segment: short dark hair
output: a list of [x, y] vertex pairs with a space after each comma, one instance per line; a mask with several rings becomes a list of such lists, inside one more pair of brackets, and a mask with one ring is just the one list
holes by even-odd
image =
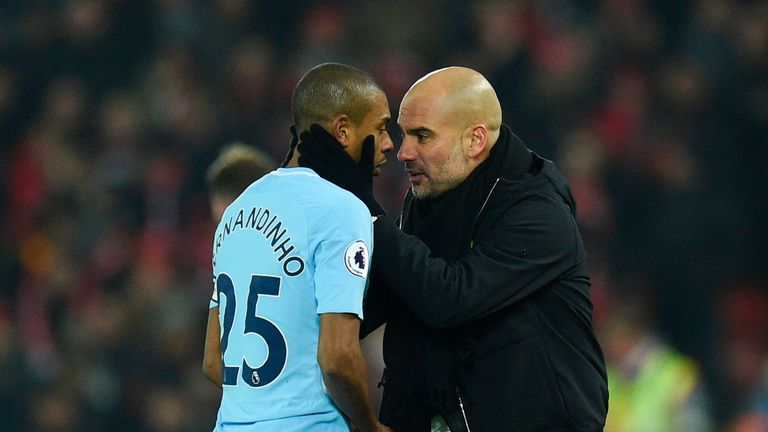
[[325, 126], [335, 117], [341, 114], [347, 114], [355, 124], [361, 122], [372, 106], [372, 93], [376, 91], [382, 91], [380, 86], [370, 74], [354, 67], [338, 63], [323, 63], [311, 69], [300, 79], [293, 92], [291, 102], [292, 113], [294, 124], [298, 133], [308, 130], [311, 125], [315, 123]]
[[234, 199], [238, 196], [251, 184], [273, 169], [275, 165], [271, 158], [258, 149], [239, 143], [233, 143], [223, 148], [219, 156], [209, 167], [206, 174], [206, 185], [211, 195], [225, 197]]

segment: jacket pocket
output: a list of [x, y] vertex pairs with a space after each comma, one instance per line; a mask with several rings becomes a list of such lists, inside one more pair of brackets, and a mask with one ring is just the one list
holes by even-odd
[[524, 431], [545, 428], [569, 426], [573, 425], [566, 411], [547, 354], [535, 335], [528, 339], [488, 352], [479, 353], [465, 371], [463, 382], [466, 395], [465, 402], [468, 417], [471, 425], [480, 424], [479, 431], [516, 430]]

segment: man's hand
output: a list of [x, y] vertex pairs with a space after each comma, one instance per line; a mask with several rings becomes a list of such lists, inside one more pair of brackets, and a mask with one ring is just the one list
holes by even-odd
[[325, 313], [320, 315], [320, 327], [317, 357], [327, 392], [336, 405], [361, 432], [382, 432], [382, 426], [376, 418], [375, 411], [372, 405], [368, 386], [365, 361], [358, 340], [360, 321], [357, 315], [348, 313]]
[[214, 307], [209, 309], [208, 321], [207, 325], [204, 350], [204, 356], [202, 370], [206, 377], [214, 384], [220, 388], [222, 387], [222, 357], [220, 343], [221, 338], [218, 314], [219, 308]]
[[375, 149], [375, 141], [372, 135], [367, 136], [363, 142], [360, 162], [356, 162], [349, 156], [339, 142], [319, 125], [313, 124], [308, 132], [303, 132], [299, 138], [298, 150], [300, 154], [299, 159], [299, 165], [310, 168], [323, 178], [352, 193], [367, 206], [372, 216], [379, 216], [385, 214], [384, 210], [376, 200], [372, 192]]

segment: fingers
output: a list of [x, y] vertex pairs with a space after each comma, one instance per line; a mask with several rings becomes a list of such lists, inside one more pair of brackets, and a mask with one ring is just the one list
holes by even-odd
[[312, 168], [324, 178], [333, 177], [339, 172], [344, 172], [345, 170], [356, 169], [355, 163], [340, 144], [319, 125], [313, 124], [308, 131], [302, 132], [299, 138], [298, 150], [299, 154], [299, 165]]
[[317, 124], [311, 124], [309, 131], [303, 132], [300, 136], [300, 152], [304, 152], [306, 147], [311, 147], [313, 152], [319, 153], [322, 152], [324, 157], [328, 157], [331, 155], [341, 156], [347, 154], [342, 145], [330, 134], [323, 128]]
[[360, 160], [358, 164], [365, 173], [373, 173], [375, 162], [375, 139], [372, 135], [368, 135], [363, 142], [362, 147], [361, 156]]
[[328, 132], [324, 128], [317, 124], [312, 124], [310, 127], [309, 132], [313, 135], [320, 141], [328, 144], [333, 143], [340, 147], [341, 146], [335, 138]]
[[309, 132], [314, 134], [318, 136], [318, 137], [323, 135], [321, 134], [328, 134], [326, 130], [316, 123], [314, 123], [310, 125], [310, 127]]

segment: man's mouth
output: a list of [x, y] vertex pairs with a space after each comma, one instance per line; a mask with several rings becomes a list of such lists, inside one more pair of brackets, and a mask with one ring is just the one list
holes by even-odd
[[419, 182], [425, 178], [426, 178], [426, 176], [423, 172], [417, 171], [407, 170], [407, 173], [411, 182]]

